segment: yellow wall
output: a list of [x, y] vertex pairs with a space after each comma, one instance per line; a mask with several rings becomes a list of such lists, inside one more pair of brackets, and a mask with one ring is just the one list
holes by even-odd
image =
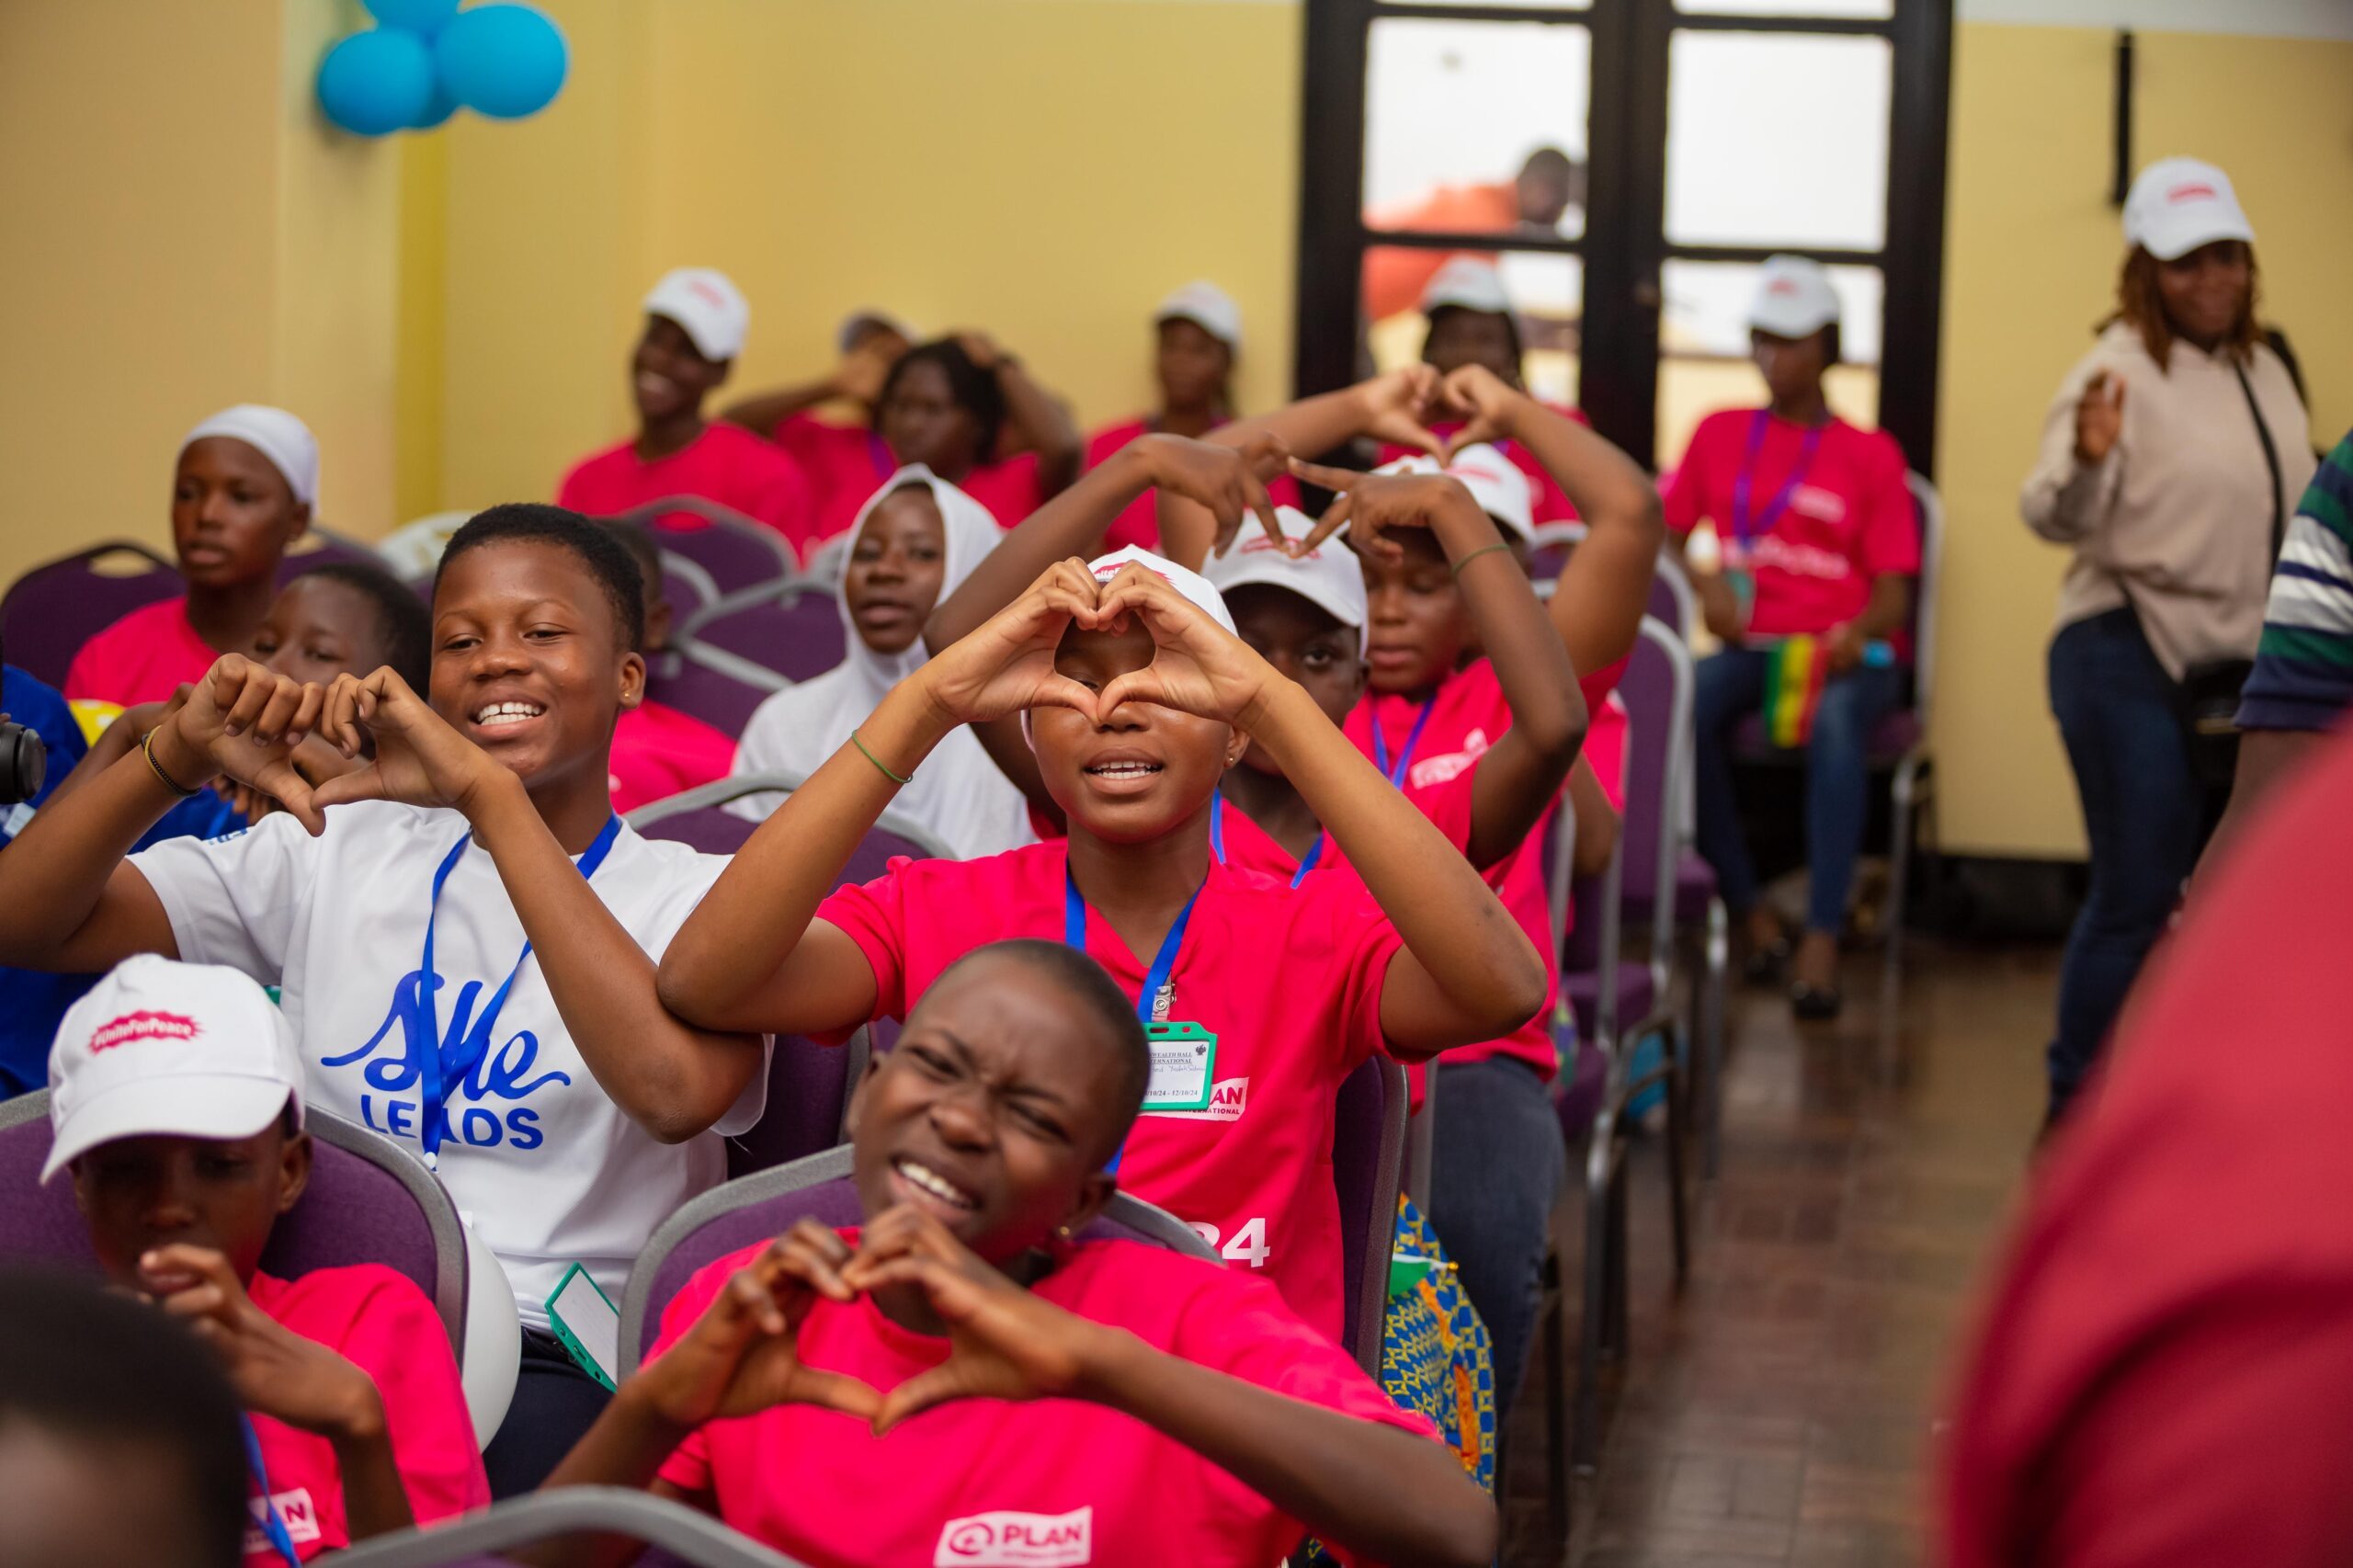
[[[283, 401], [314, 424], [324, 448], [323, 518], [363, 537], [417, 513], [549, 494], [566, 462], [628, 428], [624, 366], [642, 290], [670, 264], [715, 264], [737, 276], [755, 308], [739, 387], [809, 374], [830, 361], [833, 324], [852, 305], [886, 303], [929, 327], [988, 326], [1094, 422], [1132, 411], [1147, 398], [1145, 309], [1172, 285], [1206, 274], [1240, 299], [1249, 327], [1240, 392], [1253, 408], [1283, 395], [1290, 355], [1301, 8], [1231, 0], [549, 0], [574, 41], [574, 78], [553, 108], [520, 125], [460, 116], [444, 133], [363, 144], [319, 124], [308, 85], [324, 42], [363, 20], [355, 0], [108, 0], [108, 5], [0, 5], [0, 294], [18, 301], [0, 406], [0, 459], [12, 477], [0, 574], [108, 534], [163, 540], [170, 449], [188, 424], [232, 400]], [[2042, 405], [2108, 300], [2120, 245], [2107, 194], [2112, 32], [1981, 21], [1957, 29], [1939, 465], [1949, 520], [1938, 733], [1945, 842], [1968, 853], [2078, 854], [2076, 806], [2044, 698], [2042, 662], [2063, 553], [2031, 540], [2014, 514]], [[2324, 442], [2353, 423], [2353, 316], [2340, 296], [2353, 216], [2353, 43], [2141, 32], [2138, 150], [2209, 155], [2232, 171], [2261, 235], [2268, 311], [2302, 348]]]
[[393, 358], [390, 260], [396, 238], [394, 164], [388, 149], [334, 135], [317, 122], [308, 85], [324, 40], [360, 20], [359, 7], [314, 0], [109, 0], [105, 4], [0, 5], [0, 296], [11, 300], [7, 377], [0, 381], [0, 466], [10, 477], [0, 536], [0, 581], [52, 554], [106, 536], [165, 541], [172, 455], [180, 434], [208, 413], [236, 401], [280, 402], [304, 415], [323, 440], [323, 519], [367, 534], [387, 523], [393, 437], [387, 413]]
[[[1938, 458], [1948, 522], [1936, 735], [1943, 839], [1961, 853], [2063, 857], [2082, 853], [2080, 813], [2047, 703], [2043, 660], [2066, 552], [2032, 539], [2017, 517], [2017, 489], [2034, 459], [2043, 408], [2111, 298], [2121, 251], [2117, 215], [2106, 203], [2111, 153], [2111, 30], [1964, 23], [1956, 35]], [[2268, 317], [2290, 331], [2313, 388], [2315, 437], [2330, 443], [2353, 422], [2353, 315], [2344, 297], [2353, 220], [2353, 42], [2140, 32], [2136, 149], [2143, 161], [2180, 153], [2208, 157], [2230, 172], [2258, 234]]]
[[449, 135], [441, 483], [435, 506], [551, 495], [563, 465], [629, 429], [625, 361], [643, 290], [669, 265], [713, 265], [731, 273], [752, 301], [752, 335], [731, 392], [828, 369], [835, 324], [853, 306], [887, 304], [928, 329], [986, 326], [1094, 422], [1133, 412], [1148, 398], [1148, 308], [1177, 283], [1208, 275], [1236, 296], [1247, 323], [1240, 396], [1262, 408], [1288, 389], [1301, 12], [1244, 0], [558, 0], [549, 7], [573, 36], [574, 77], [556, 107], [523, 125], [490, 126], [462, 117]]

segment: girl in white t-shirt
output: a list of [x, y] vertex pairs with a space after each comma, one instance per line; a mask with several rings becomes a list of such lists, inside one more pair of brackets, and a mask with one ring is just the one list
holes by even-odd
[[[35, 819], [0, 860], [0, 961], [70, 971], [103, 970], [140, 951], [235, 967], [281, 990], [309, 1076], [311, 1102], [420, 1150], [507, 1271], [525, 1323], [524, 1373], [489, 1467], [498, 1494], [532, 1487], [593, 1417], [605, 1393], [548, 1335], [545, 1302], [575, 1263], [616, 1300], [631, 1260], [659, 1221], [725, 1173], [719, 1133], [741, 1130], [761, 1111], [763, 1051], [758, 1037], [692, 1028], [664, 1011], [654, 990], [654, 962], [726, 861], [640, 837], [612, 814], [607, 759], [617, 717], [642, 696], [642, 586], [628, 551], [604, 528], [556, 507], [510, 505], [481, 514], [453, 536], [437, 576], [429, 707], [392, 670], [307, 687], [230, 654], [141, 748]], [[128, 847], [174, 801], [226, 772], [286, 806], [248, 831], [210, 842], [173, 841], [124, 859]], [[354, 762], [349, 771], [322, 779], [297, 771], [294, 743], [315, 732]]]

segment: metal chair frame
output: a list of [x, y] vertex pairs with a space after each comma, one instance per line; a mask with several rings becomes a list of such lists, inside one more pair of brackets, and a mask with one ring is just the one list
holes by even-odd
[[345, 1568], [465, 1568], [498, 1561], [501, 1552], [571, 1535], [602, 1533], [635, 1540], [670, 1554], [695, 1568], [803, 1568], [802, 1564], [753, 1540], [694, 1508], [644, 1492], [615, 1487], [567, 1487], [513, 1498], [476, 1514], [424, 1528], [407, 1529], [358, 1543], [334, 1557]]

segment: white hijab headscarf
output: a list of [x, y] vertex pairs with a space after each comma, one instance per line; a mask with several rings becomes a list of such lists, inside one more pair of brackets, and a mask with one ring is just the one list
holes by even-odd
[[[942, 521], [944, 562], [939, 601], [952, 594], [1004, 535], [987, 508], [920, 463], [900, 469], [869, 498], [851, 525], [835, 587], [845, 629], [846, 657], [839, 666], [766, 699], [754, 714], [739, 744], [733, 771], [737, 776], [763, 772], [811, 773], [844, 745], [892, 687], [922, 666], [930, 656], [920, 636], [901, 653], [881, 654], [864, 643], [842, 592], [859, 534], [884, 501], [903, 490], [920, 486], [930, 492]], [[993, 854], [1032, 841], [1024, 799], [987, 756], [969, 728], [959, 728], [942, 741], [895, 799], [891, 810], [927, 829], [960, 858]], [[734, 806], [740, 814], [764, 818], [782, 803], [782, 794], [748, 796]]]

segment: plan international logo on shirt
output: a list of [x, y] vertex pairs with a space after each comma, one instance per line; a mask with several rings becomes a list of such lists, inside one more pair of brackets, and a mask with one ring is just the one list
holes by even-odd
[[1239, 1120], [1245, 1113], [1250, 1079], [1246, 1076], [1216, 1081], [1212, 1085], [1211, 1102], [1206, 1109], [1150, 1111], [1143, 1114], [1165, 1119], [1231, 1122]]
[[1092, 1506], [1059, 1516], [1002, 1510], [951, 1519], [944, 1526], [935, 1554], [934, 1568], [1063, 1568], [1091, 1563]]
[[[319, 1540], [322, 1535], [309, 1489], [301, 1487], [271, 1494], [267, 1502], [274, 1506], [287, 1528], [289, 1539], [298, 1545]], [[255, 1522], [247, 1530], [244, 1551], [247, 1557], [275, 1553], [263, 1525], [266, 1516], [264, 1501], [258, 1497], [248, 1498], [248, 1509]]]

